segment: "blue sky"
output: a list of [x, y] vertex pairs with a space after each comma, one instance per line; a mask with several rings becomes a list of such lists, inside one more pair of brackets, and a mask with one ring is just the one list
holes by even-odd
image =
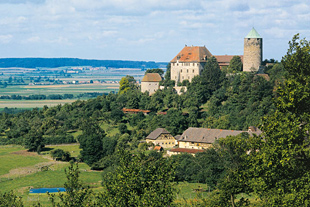
[[207, 0], [73, 0], [0, 0], [0, 57], [69, 57], [93, 59], [143, 60], [150, 61], [170, 61], [185, 45], [206, 46], [213, 55], [228, 55], [243, 54], [243, 39], [254, 26], [263, 39], [263, 58], [274, 58], [280, 61], [282, 56], [286, 54], [288, 47], [288, 41], [297, 33], [309, 40], [310, 36], [310, 0]]

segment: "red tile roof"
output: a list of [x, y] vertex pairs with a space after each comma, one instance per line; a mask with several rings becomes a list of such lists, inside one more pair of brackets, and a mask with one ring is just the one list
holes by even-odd
[[206, 58], [205, 57], [207, 57], [207, 58], [212, 57], [212, 55], [208, 49], [204, 46], [203, 47], [199, 46], [186, 46], [170, 61], [173, 62], [178, 62], [176, 61], [183, 62], [206, 62]]
[[156, 146], [155, 145], [154, 150], [159, 151], [163, 149], [161, 146]]
[[[217, 55], [215, 56], [214, 56], [217, 60], [220, 66], [228, 65], [226, 66], [228, 66], [231, 60], [235, 55]], [[240, 56], [242, 63], [243, 61], [243, 56], [241, 55], [237, 55]]]
[[194, 154], [199, 152], [203, 152], [204, 150], [199, 149], [195, 149], [181, 148], [175, 148], [168, 151], [172, 152], [176, 152], [185, 153], [189, 153]]
[[150, 113], [150, 110], [135, 109], [128, 109], [124, 108], [121, 110], [125, 113], [128, 112], [132, 112], [136, 113], [140, 112], [145, 113]]

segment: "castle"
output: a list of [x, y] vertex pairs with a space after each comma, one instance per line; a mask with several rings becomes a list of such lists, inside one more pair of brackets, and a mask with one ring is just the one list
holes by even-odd
[[[204, 46], [189, 46], [185, 45], [185, 47], [170, 61], [171, 65], [171, 80], [173, 80], [177, 83], [188, 79], [190, 83], [194, 76], [200, 75], [206, 63], [207, 59], [213, 56], [209, 50]], [[240, 56], [243, 63], [243, 71], [258, 71], [261, 66], [262, 60], [262, 38], [254, 28], [249, 32], [249, 33], [244, 39], [244, 54]], [[216, 57], [221, 68], [224, 66], [228, 66], [230, 61], [234, 57], [231, 55], [220, 55]]]

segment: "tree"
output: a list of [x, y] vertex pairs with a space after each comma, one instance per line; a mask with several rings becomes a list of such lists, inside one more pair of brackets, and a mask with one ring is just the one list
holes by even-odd
[[81, 129], [84, 130], [82, 134], [78, 136], [78, 140], [80, 144], [80, 148], [82, 149], [81, 154], [83, 161], [89, 165], [91, 165], [96, 162], [100, 160], [103, 156], [103, 145], [102, 140], [105, 136], [105, 133], [100, 127], [97, 123], [91, 120], [85, 120], [82, 124]]
[[241, 57], [239, 56], [233, 56], [233, 57], [230, 61], [228, 68], [228, 71], [233, 73], [237, 72], [241, 72], [243, 68], [243, 63], [242, 65]]
[[164, 158], [159, 154], [159, 156], [147, 156], [143, 154], [133, 154], [127, 151], [120, 151], [120, 163], [115, 172], [109, 173], [104, 177], [103, 184], [105, 191], [100, 198], [100, 203], [104, 203], [108, 206], [162, 206], [168, 206], [172, 204], [174, 196], [174, 190], [172, 184], [174, 176], [174, 166], [172, 166], [168, 159]]
[[65, 151], [61, 149], [56, 149], [52, 151], [51, 152], [51, 156], [54, 160], [56, 158], [57, 160], [57, 158], [61, 160], [62, 161], [69, 161], [71, 157], [70, 153], [67, 151]]
[[40, 153], [44, 147], [43, 138], [43, 132], [41, 130], [34, 127], [25, 135], [24, 142], [25, 148], [29, 150], [27, 151], [36, 151], [39, 155]]
[[136, 81], [133, 76], [126, 75], [126, 76], [121, 79], [119, 83], [120, 85], [118, 94], [123, 94], [130, 90], [134, 90], [137, 89]]
[[120, 123], [118, 127], [119, 130], [121, 134], [124, 134], [128, 132], [127, 125], [123, 123]]
[[166, 82], [167, 81], [171, 80], [171, 63], [169, 62], [166, 68], [167, 68], [166, 71], [164, 78]]
[[304, 39], [300, 40], [297, 33], [289, 43], [289, 49], [286, 55], [282, 59], [282, 63], [286, 71], [284, 82], [279, 84], [275, 101], [277, 111], [263, 119], [262, 128], [264, 132], [264, 136], [259, 149], [256, 153], [251, 153], [252, 163], [253, 168], [251, 170], [255, 176], [251, 182], [253, 188], [261, 198], [264, 203], [270, 206], [308, 206], [310, 197], [309, 183], [310, 181], [310, 162], [309, 147], [310, 111], [309, 107], [310, 101], [310, 43]]
[[208, 59], [204, 67], [204, 69], [201, 76], [205, 79], [208, 84], [208, 87], [211, 92], [212, 92], [220, 88], [222, 82], [224, 78], [224, 74], [221, 71], [218, 63], [216, 58], [213, 55], [212, 57]]
[[145, 73], [145, 74], [150, 73], [157, 73], [161, 76], [163, 76], [164, 72], [163, 69], [158, 68], [156, 69], [147, 69]]
[[79, 176], [80, 172], [77, 163], [74, 167], [74, 162], [70, 162], [70, 166], [65, 171], [66, 176], [67, 180], [64, 185], [65, 189], [66, 189], [66, 193], [59, 193], [57, 197], [59, 198], [60, 202], [57, 202], [55, 198], [56, 198], [56, 194], [49, 194], [48, 192], [48, 195], [53, 207], [66, 207], [87, 206], [97, 206], [95, 203], [94, 197], [94, 193], [90, 189], [89, 187], [84, 188], [84, 187], [79, 179]]
[[16, 196], [13, 192], [9, 192], [5, 193], [0, 193], [0, 206], [3, 207], [11, 206], [14, 207], [22, 207], [24, 206], [22, 201], [21, 197]]

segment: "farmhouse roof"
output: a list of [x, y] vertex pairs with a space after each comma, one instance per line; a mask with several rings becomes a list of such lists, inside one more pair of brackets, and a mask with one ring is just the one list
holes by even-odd
[[208, 49], [204, 46], [186, 46], [170, 61], [173, 62], [178, 62], [176, 61], [183, 62], [206, 62], [207, 58], [213, 57], [212, 56], [212, 55]]
[[146, 138], [147, 139], [151, 139], [155, 140], [156, 139], [162, 134], [170, 134], [170, 132], [163, 128], [158, 128], [156, 129], [149, 134]]
[[187, 142], [209, 143], [214, 143], [215, 140], [220, 138], [224, 138], [228, 136], [235, 136], [245, 132], [249, 133], [250, 135], [255, 134], [260, 135], [261, 131], [250, 132], [246, 131], [230, 130], [217, 129], [201, 128], [195, 128], [191, 127], [186, 130], [185, 130], [181, 136], [178, 141]]
[[145, 75], [141, 81], [142, 82], [160, 82], [162, 80], [161, 76], [157, 73], [149, 73], [145, 74]]

